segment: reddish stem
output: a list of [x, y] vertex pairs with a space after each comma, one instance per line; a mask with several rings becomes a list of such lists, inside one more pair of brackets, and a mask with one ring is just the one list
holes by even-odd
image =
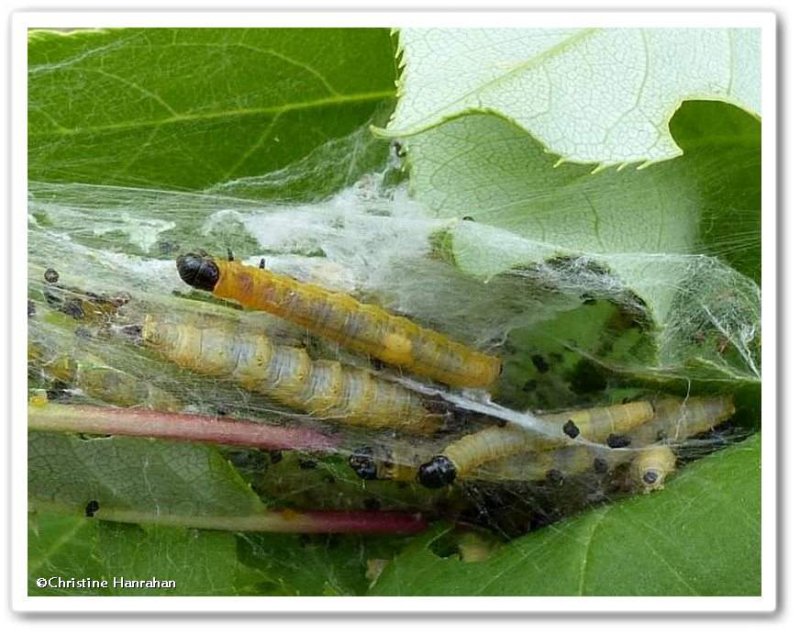
[[269, 510], [245, 516], [217, 516], [156, 514], [135, 510], [118, 510], [101, 508], [93, 517], [102, 520], [140, 524], [155, 524], [215, 530], [247, 532], [297, 533], [347, 533], [370, 534], [407, 534], [418, 533], [427, 529], [427, 521], [419, 514], [406, 512], [346, 510], [296, 511], [288, 509], [278, 510]]
[[336, 449], [338, 442], [335, 437], [309, 428], [265, 424], [251, 421], [200, 415], [170, 413], [141, 409], [132, 409], [63, 405], [49, 403], [43, 406], [29, 406], [28, 425], [30, 430], [75, 433], [145, 437], [251, 447], [270, 450], [301, 450], [314, 451]]

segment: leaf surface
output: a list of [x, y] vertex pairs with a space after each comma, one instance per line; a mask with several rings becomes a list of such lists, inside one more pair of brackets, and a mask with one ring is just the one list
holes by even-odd
[[[328, 142], [351, 138], [339, 146], [354, 153], [339, 160], [336, 172], [328, 164], [319, 175], [316, 194], [334, 190], [358, 177], [372, 163], [383, 160], [384, 143], [379, 150], [356, 132], [371, 121], [379, 122], [394, 98], [394, 63], [388, 30], [375, 29], [179, 29], [164, 28], [32, 33], [29, 45], [29, 174], [32, 179], [196, 190], [225, 184], [239, 192], [238, 180], [273, 173], [301, 160], [317, 165], [312, 155]], [[267, 191], [274, 195], [302, 191], [303, 183], [285, 182]]]
[[507, 544], [485, 562], [465, 563], [454, 557], [441, 559], [429, 548], [437, 535], [421, 536], [386, 569], [371, 592], [382, 595], [635, 595], [758, 595], [760, 591], [760, 440], [756, 437], [690, 465], [674, 478], [663, 491], [604, 506], [538, 531]]
[[500, 115], [543, 143], [548, 150], [570, 161], [608, 165], [666, 160], [681, 154], [668, 129], [669, 120], [682, 101], [692, 99], [724, 100], [757, 114], [760, 106], [759, 31], [755, 29], [586, 29], [402, 29], [399, 36], [403, 60], [399, 103], [387, 132], [397, 136], [411, 136], [467, 112], [491, 112]]

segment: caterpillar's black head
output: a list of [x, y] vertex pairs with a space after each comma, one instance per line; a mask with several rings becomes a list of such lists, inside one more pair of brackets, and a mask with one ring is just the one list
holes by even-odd
[[456, 468], [452, 461], [447, 457], [443, 455], [437, 455], [428, 462], [420, 466], [418, 473], [418, 480], [423, 486], [434, 489], [442, 487], [451, 483], [455, 480], [457, 472]]
[[657, 470], [653, 469], [649, 469], [642, 474], [642, 479], [643, 483], [647, 486], [653, 486], [658, 482], [660, 478], [660, 474]]
[[218, 266], [212, 258], [208, 256], [190, 253], [178, 257], [176, 261], [178, 272], [182, 280], [186, 283], [196, 288], [212, 292], [219, 280], [220, 274]]
[[373, 450], [369, 447], [362, 447], [355, 450], [348, 460], [349, 465], [362, 480], [374, 480], [378, 478], [378, 470], [376, 462], [373, 456]]

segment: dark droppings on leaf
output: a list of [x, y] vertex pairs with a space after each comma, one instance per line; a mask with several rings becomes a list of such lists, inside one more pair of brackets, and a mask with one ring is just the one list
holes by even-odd
[[49, 268], [44, 272], [44, 280], [50, 284], [54, 284], [58, 282], [60, 275], [55, 269]]
[[570, 386], [575, 393], [580, 394], [602, 391], [607, 388], [607, 372], [603, 368], [587, 359], [581, 359], [568, 377]]
[[550, 366], [543, 356], [539, 354], [535, 354], [531, 356], [531, 360], [537, 370], [541, 373], [545, 373], [549, 371]]
[[269, 452], [270, 463], [277, 464], [282, 460], [283, 456], [282, 452], [279, 450], [273, 450]]
[[381, 507], [381, 503], [378, 499], [373, 497], [368, 497], [370, 498], [365, 499], [363, 504], [365, 509], [369, 511], [378, 511]]
[[85, 516], [89, 518], [93, 517], [100, 508], [99, 502], [95, 500], [90, 500], [87, 504], [85, 508]]
[[298, 464], [301, 469], [308, 470], [316, 468], [317, 463], [314, 459], [308, 458], [298, 458]]
[[49, 401], [58, 401], [63, 400], [69, 397], [69, 385], [61, 380], [54, 380], [46, 391], [46, 396]]
[[65, 302], [61, 308], [61, 311], [67, 315], [77, 320], [81, 320], [85, 317], [85, 313], [82, 305], [80, 301], [76, 300], [70, 300]]

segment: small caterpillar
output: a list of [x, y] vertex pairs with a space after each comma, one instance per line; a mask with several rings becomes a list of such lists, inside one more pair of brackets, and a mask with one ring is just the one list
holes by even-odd
[[728, 419], [735, 413], [735, 404], [732, 395], [695, 397], [686, 399], [668, 398], [659, 400], [654, 404], [655, 416], [648, 422], [630, 433], [631, 447], [641, 447], [662, 441], [668, 444], [675, 444], [707, 431]]
[[346, 294], [333, 292], [312, 284], [302, 283], [290, 277], [232, 261], [220, 261], [209, 256], [190, 253], [177, 258], [178, 272], [183, 281], [194, 287], [212, 292], [215, 296], [235, 301], [243, 306], [275, 314], [299, 325], [316, 335], [336, 342], [345, 347], [450, 386], [463, 387], [489, 387], [497, 378], [501, 369], [501, 359], [480, 352], [434, 331], [422, 328], [406, 318], [394, 315], [375, 305], [363, 304]]
[[635, 484], [646, 493], [663, 488], [664, 481], [668, 475], [675, 471], [676, 457], [671, 448], [665, 445], [656, 445], [636, 452], [631, 465], [631, 475]]
[[155, 410], [173, 412], [181, 411], [182, 405], [174, 396], [142, 379], [105, 365], [102, 361], [87, 356], [75, 358], [66, 353], [49, 356], [45, 344], [35, 339], [29, 340], [28, 349], [29, 364], [39, 367], [44, 374], [70, 388], [79, 390], [90, 398], [120, 407], [144, 407]]
[[[595, 443], [606, 443], [611, 447], [622, 447], [629, 443], [626, 433], [652, 419], [654, 414], [652, 405], [646, 401], [547, 415], [539, 415], [540, 419], [554, 427], [554, 436], [546, 438], [537, 432], [514, 426], [490, 427], [462, 437], [445, 448], [442, 454], [437, 455], [419, 468], [418, 479], [426, 487], [437, 488], [453, 482], [457, 476], [463, 478], [479, 466], [487, 462], [527, 451], [541, 451], [568, 444], [579, 436], [583, 439]], [[555, 433], [560, 428], [563, 434], [560, 439]]]
[[488, 462], [479, 466], [464, 478], [491, 481], [534, 481], [553, 480], [590, 471], [605, 473], [624, 461], [632, 459], [630, 451], [625, 451], [575, 445], [542, 452], [528, 452]]
[[665, 445], [658, 445], [637, 449], [613, 449], [574, 445], [543, 452], [528, 452], [483, 464], [465, 478], [490, 481], [533, 481], [556, 480], [566, 476], [573, 476], [590, 472], [605, 474], [629, 462], [629, 475], [631, 488], [647, 492], [662, 488], [665, 480], [675, 469], [676, 458], [671, 448]]
[[417, 471], [420, 460], [419, 455], [407, 444], [400, 445], [398, 442], [394, 442], [391, 448], [366, 446], [355, 448], [348, 459], [348, 464], [355, 472], [358, 477], [364, 480], [412, 481], [416, 479]]
[[277, 345], [264, 335], [231, 333], [228, 329], [200, 328], [186, 324], [176, 324], [147, 315], [142, 330], [143, 341], [178, 366], [206, 375], [230, 378], [246, 389], [267, 396], [284, 405], [318, 418], [337, 420], [354, 425], [375, 428], [393, 428], [415, 433], [428, 434], [434, 431], [441, 421], [441, 416], [429, 412], [419, 395], [397, 384], [378, 378], [366, 370], [327, 360], [312, 360], [304, 349]]

